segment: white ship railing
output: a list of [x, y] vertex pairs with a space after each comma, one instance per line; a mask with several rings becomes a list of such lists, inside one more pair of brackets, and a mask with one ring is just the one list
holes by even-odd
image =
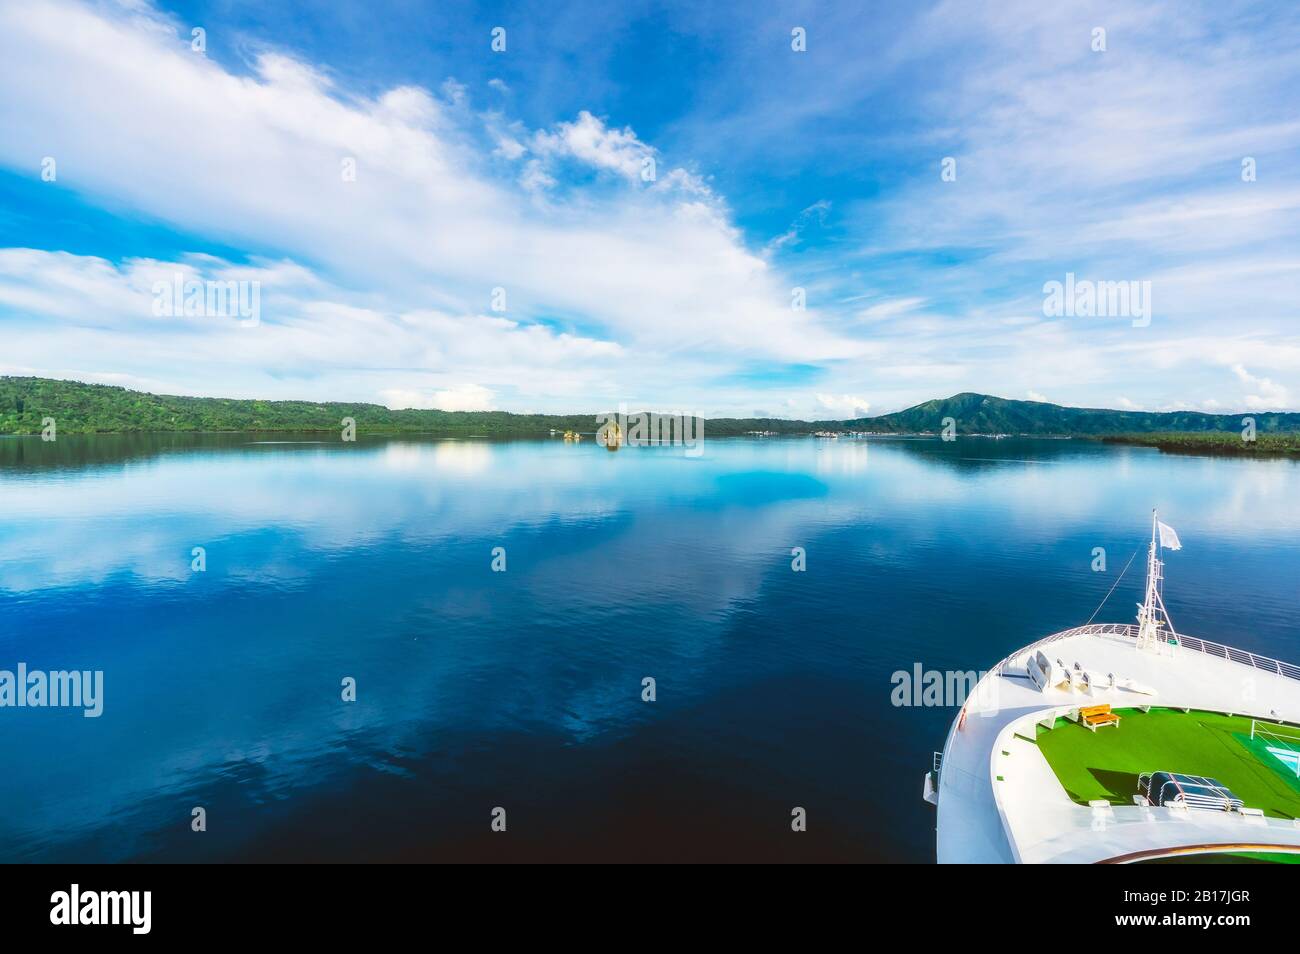
[[1139, 627], [1134, 624], [1101, 623], [1103, 624], [1090, 624], [1073, 628], [1050, 635], [1018, 650], [998, 663], [993, 672], [1000, 675], [1009, 668], [1018, 668], [1024, 666], [1029, 658], [1042, 647], [1057, 641], [1083, 635], [1114, 635], [1127, 636], [1136, 639]]
[[1206, 654], [1226, 659], [1267, 671], [1276, 673], [1292, 679], [1300, 680], [1300, 666], [1255, 654], [1232, 647], [1179, 634], [1176, 638], [1179, 645], [1200, 651]]
[[[1300, 681], [1300, 666], [1224, 645], [1181, 634], [1173, 634], [1170, 638], [1174, 644], [1206, 654]], [[999, 676], [1009, 668], [1018, 668], [1024, 665], [1032, 654], [1044, 646], [1053, 642], [1077, 636], [1093, 636], [1116, 635], [1136, 639], [1140, 628], [1134, 624], [1105, 623], [1084, 625], [1053, 634], [1017, 651], [1003, 660], [992, 671]]]

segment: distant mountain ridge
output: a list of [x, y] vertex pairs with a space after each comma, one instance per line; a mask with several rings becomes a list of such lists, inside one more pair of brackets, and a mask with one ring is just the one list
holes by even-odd
[[[130, 432], [241, 431], [337, 431], [343, 417], [352, 417], [361, 431], [428, 434], [545, 436], [552, 430], [595, 431], [595, 412], [565, 415], [517, 414], [497, 411], [463, 412], [412, 409], [396, 410], [370, 403], [245, 400], [157, 395], [114, 386], [32, 377], [0, 377], [0, 434], [39, 434], [45, 417], [54, 417], [60, 434]], [[1054, 436], [1101, 436], [1127, 434], [1241, 432], [1243, 414], [1208, 414], [1194, 411], [1152, 412], [1080, 408], [966, 392], [884, 415], [848, 420], [805, 421], [769, 418], [707, 418], [705, 430], [709, 436], [739, 435], [756, 431], [783, 434], [806, 434], [816, 431], [871, 431], [881, 433], [938, 433], [950, 417], [958, 434], [1004, 434]], [[1258, 433], [1300, 432], [1300, 412], [1251, 412]]]
[[943, 418], [952, 417], [958, 433], [1081, 436], [1166, 432], [1195, 433], [1241, 431], [1243, 417], [1253, 416], [1258, 433], [1300, 431], [1300, 412], [1247, 412], [1232, 414], [1214, 414], [1192, 411], [1155, 412], [1069, 407], [1043, 402], [1009, 399], [971, 392], [964, 392], [945, 399], [931, 400], [901, 411], [876, 417], [841, 422], [846, 428], [867, 430], [874, 429], [904, 432], [939, 431]]

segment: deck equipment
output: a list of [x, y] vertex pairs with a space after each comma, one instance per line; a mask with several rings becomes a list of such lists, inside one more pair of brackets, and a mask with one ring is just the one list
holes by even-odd
[[1165, 772], [1140, 774], [1138, 784], [1138, 793], [1144, 796], [1151, 805], [1166, 807], [1175, 806], [1184, 806], [1190, 809], [1217, 811], [1236, 811], [1241, 809], [1245, 803], [1214, 778]]
[[1279, 726], [1251, 719], [1251, 739], [1261, 741], [1269, 752], [1300, 777], [1300, 736], [1284, 732]]
[[1112, 711], [1110, 704], [1104, 704], [1095, 706], [1080, 708], [1079, 713], [1081, 723], [1091, 731], [1095, 732], [1098, 727], [1109, 725], [1118, 727], [1120, 720], [1120, 716]]

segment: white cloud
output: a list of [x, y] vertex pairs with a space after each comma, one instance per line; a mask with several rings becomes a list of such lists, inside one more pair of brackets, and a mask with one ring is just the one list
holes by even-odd
[[[747, 105], [771, 114], [763, 130], [776, 139], [795, 113], [805, 121], [869, 110], [883, 89], [913, 90], [917, 71], [942, 74], [913, 103], [907, 129], [885, 124], [919, 160], [899, 165], [900, 184], [869, 200], [837, 203], [837, 219], [848, 236], [821, 251], [801, 249], [799, 267], [829, 276], [827, 295], [863, 311], [846, 317], [846, 327], [862, 327], [888, 346], [888, 366], [950, 364], [962, 389], [1015, 395], [1051, 379], [1058, 402], [1098, 406], [1108, 394], [1135, 388], [1128, 396], [1148, 407], [1163, 406], [1180, 393], [1201, 402], [1221, 385], [1223, 369], [1238, 361], [1275, 382], [1274, 391], [1251, 390], [1246, 397], [1267, 402], [1297, 395], [1300, 282], [1300, 175], [1291, 159], [1300, 147], [1300, 123], [1279, 91], [1300, 82], [1300, 63], [1285, 36], [1298, 20], [1292, 9], [1269, 12], [1270, 30], [1242, 18], [1236, 6], [1156, 3], [1138, 7], [1045, 4], [1014, 0], [990, 8], [951, 0], [927, 9], [894, 33], [888, 55], [826, 77], [827, 95]], [[1044, 321], [1040, 289], [1069, 270], [1086, 279], [1152, 281], [1155, 310], [1150, 328], [1120, 327], [1120, 323]], [[898, 146], [872, 126], [857, 141], [867, 161], [895, 162]], [[1105, 22], [1113, 44], [1105, 55], [1090, 52], [1090, 28]], [[1241, 181], [1240, 159], [1249, 154], [1269, 173], [1250, 183]], [[957, 181], [940, 181], [939, 157], [957, 156]], [[891, 307], [923, 296], [911, 310]], [[791, 152], [808, 146], [792, 136]], [[873, 390], [878, 406], [893, 403]], [[760, 120], [749, 111], [735, 122]]]
[[429, 392], [412, 389], [386, 389], [381, 392], [384, 403], [392, 409], [434, 409], [446, 411], [489, 411], [495, 409], [493, 405], [494, 394], [491, 390], [475, 384], [464, 384], [453, 387]]
[[[379, 400], [392, 406], [437, 407], [435, 392], [447, 391], [447, 400], [467, 401], [476, 394], [484, 410], [493, 393], [463, 390], [465, 376], [514, 381], [519, 387], [557, 395], [560, 401], [589, 401], [591, 391], [610, 391], [607, 370], [625, 363], [628, 353], [617, 343], [494, 316], [427, 309], [398, 311], [334, 286], [293, 262], [261, 262], [239, 267], [205, 255], [175, 262], [130, 258], [118, 266], [98, 258], [26, 249], [0, 249], [0, 303], [21, 303], [22, 314], [5, 320], [5, 350], [0, 356], [0, 373], [34, 374], [111, 383], [169, 393]], [[152, 282], [178, 274], [199, 281], [232, 278], [260, 282], [262, 321], [255, 327], [243, 327], [236, 318], [154, 315]]]
[[[508, 160], [514, 160], [523, 156], [526, 152], [526, 148], [516, 140], [506, 135], [501, 135], [497, 141], [497, 148], [495, 152]], [[532, 185], [535, 188], [537, 184]], [[554, 180], [549, 180], [553, 183]]]
[[869, 401], [857, 395], [847, 394], [838, 395], [819, 393], [816, 397], [818, 405], [837, 416], [846, 419], [867, 416], [871, 406]]
[[798, 244], [805, 229], [814, 222], [820, 225], [824, 225], [832, 205], [829, 200], [821, 200], [802, 210], [788, 230], [770, 241], [767, 246], [767, 252], [772, 253], [777, 252], [786, 247]]
[[[449, 80], [439, 97], [409, 86], [369, 99], [329, 81], [326, 71], [278, 53], [259, 54], [244, 77], [190, 51], [187, 34], [157, 15], [46, 0], [22, 6], [0, 5], [0, 165], [31, 173], [34, 154], [58, 157], [58, 188], [223, 241], [271, 249], [287, 263], [308, 262], [330, 291], [307, 297], [287, 278], [267, 276], [264, 299], [292, 298], [298, 309], [282, 322], [272, 301], [264, 301], [260, 337], [201, 324], [158, 341], [137, 309], [143, 263], [37, 257], [8, 275], [0, 300], [15, 316], [60, 315], [62, 343], [30, 325], [6, 335], [4, 359], [17, 367], [68, 367], [67, 353], [84, 353], [83, 367], [183, 381], [187, 388], [214, 394], [271, 380], [280, 395], [296, 381], [316, 388], [363, 386], [373, 396], [379, 368], [396, 368], [408, 376], [454, 374], [493, 390], [503, 402], [553, 405], [592, 387], [613, 396], [637, 394], [666, 405], [687, 401], [674, 389], [689, 378], [675, 370], [710, 363], [714, 374], [749, 356], [812, 362], [865, 354], [865, 346], [829, 328], [817, 311], [792, 312], [787, 277], [747, 248], [723, 206], [683, 170], [668, 170], [652, 188], [603, 188], [537, 198], [489, 171], [492, 147], [518, 159], [533, 190], [559, 178], [558, 161], [574, 160], [628, 179], [652, 151], [627, 128], [610, 128], [589, 113], [536, 134], [509, 135], [512, 142], [546, 154], [526, 156], [503, 140], [483, 143], [483, 118], [468, 115], [463, 85]], [[616, 368], [571, 357], [594, 342], [638, 356]], [[476, 317], [498, 285], [509, 292], [509, 326]], [[67, 282], [99, 281], [111, 297], [89, 306]], [[557, 353], [571, 353], [563, 374], [542, 375]], [[471, 373], [447, 365], [449, 354], [461, 354], [479, 366]], [[344, 159], [355, 159], [355, 182], [340, 175]], [[439, 317], [423, 325], [417, 317], [426, 308]], [[583, 328], [581, 334], [554, 330], [556, 324]], [[486, 339], [506, 345], [495, 354]]]
[[875, 303], [858, 312], [857, 319], [865, 321], [876, 321], [895, 317], [912, 312], [925, 303], [924, 298], [914, 297], [904, 297]]
[[545, 157], [571, 157], [596, 168], [614, 172], [630, 181], [641, 181], [644, 160], [652, 158], [655, 152], [639, 140], [630, 128], [618, 129], [608, 128], [603, 121], [584, 110], [575, 121], [558, 123], [552, 131], [537, 131], [531, 144], [535, 153]]
[[[5, 367], [109, 375], [195, 392], [377, 399], [384, 389], [430, 395], [472, 382], [492, 391], [496, 406], [568, 410], [632, 400], [735, 414], [760, 405], [807, 417], [828, 411], [806, 384], [765, 388], [711, 384], [757, 360], [816, 365], [816, 389], [836, 401], [868, 393], [876, 407], [897, 407], [960, 389], [1019, 395], [1050, 381], [1057, 402], [1095, 405], [1114, 392], [1153, 408], [1180, 394], [1201, 402], [1216, 393], [1226, 406], [1291, 399], [1300, 383], [1300, 270], [1295, 227], [1300, 179], [1292, 170], [1300, 127], [1274, 92], [1300, 73], [1287, 37], [1241, 34], [1230, 9], [1165, 5], [1104, 12], [1116, 47], [1100, 58], [1085, 43], [1098, 10], [1013, 1], [991, 8], [950, 2], [909, 16], [884, 57], [836, 60], [809, 95], [740, 90], [742, 112], [678, 117], [674, 149], [692, 121], [728, 150], [812, 146], [788, 130], [856, 113], [887, 89], [917, 90], [913, 70], [940, 68], [942, 81], [908, 101], [909, 122], [889, 150], [918, 157], [915, 174], [857, 204], [835, 197], [835, 239], [814, 247], [807, 230], [827, 212], [816, 202], [765, 249], [751, 250], [720, 197], [693, 173], [692, 153], [670, 163], [621, 119], [586, 111], [536, 130], [504, 114], [508, 100], [493, 95], [494, 112], [473, 113], [477, 91], [451, 79], [436, 92], [408, 86], [369, 96], [330, 79], [330, 67], [267, 51], [238, 73], [189, 51], [188, 32], [139, 2], [123, 7], [43, 0], [0, 6], [0, 165], [34, 176], [39, 155], [58, 157], [59, 188], [229, 247], [271, 250], [251, 266], [177, 255], [183, 268], [262, 270], [264, 323], [255, 337], [203, 323], [160, 325], [137, 308], [149, 270], [176, 265], [11, 250], [0, 277]], [[1151, 327], [1042, 320], [1039, 288], [1069, 268], [1095, 279], [1153, 279], [1156, 310]], [[846, 154], [882, 130], [869, 124], [834, 134]], [[1258, 380], [1235, 399], [1222, 386], [1236, 363]], [[1260, 182], [1240, 184], [1235, 163], [1246, 153], [1260, 158]], [[483, 315], [495, 286], [509, 291], [507, 315]], [[937, 157], [959, 156], [957, 182], [938, 181]], [[812, 310], [791, 312], [789, 288], [808, 286]], [[653, 184], [640, 181], [646, 157], [662, 165]], [[782, 258], [797, 245], [799, 275], [789, 275]], [[356, 182], [341, 180], [342, 159], [356, 159]], [[1188, 35], [1202, 55], [1184, 55]]]
[[1231, 370], [1241, 382], [1256, 393], [1246, 394], [1243, 398], [1246, 407], [1252, 409], [1283, 409], [1290, 405], [1290, 396], [1287, 388], [1276, 383], [1270, 379], [1253, 375], [1242, 364], [1234, 364]]
[[493, 391], [476, 384], [468, 384], [435, 392], [431, 402], [433, 407], [445, 411], [486, 411], [493, 410]]

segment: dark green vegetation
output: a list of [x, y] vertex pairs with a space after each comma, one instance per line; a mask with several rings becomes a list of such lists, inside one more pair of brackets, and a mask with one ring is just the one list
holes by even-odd
[[1121, 443], [1155, 447], [1170, 453], [1181, 453], [1263, 457], [1300, 455], [1300, 432], [1257, 434], [1253, 441], [1244, 441], [1240, 432], [1226, 433], [1179, 433], [1159, 432], [1150, 434], [1135, 434], [1107, 435], [1102, 438], [1105, 442]]
[[[392, 410], [380, 405], [362, 403], [246, 400], [157, 395], [111, 386], [29, 377], [0, 377], [0, 434], [39, 434], [45, 417], [55, 418], [59, 434], [147, 432], [290, 431], [338, 431], [343, 417], [353, 418], [364, 433], [419, 433], [455, 436], [547, 436], [552, 430], [594, 433], [596, 412], [566, 415], [532, 415], [501, 412], [452, 412], [432, 410]], [[740, 435], [756, 431], [787, 435], [805, 435], [815, 431], [859, 431], [886, 434], [937, 434], [948, 416], [954, 419], [957, 434], [1102, 437], [1108, 440], [1148, 444], [1170, 450], [1228, 453], [1298, 453], [1300, 413], [1253, 414], [1259, 437], [1253, 444], [1241, 440], [1242, 415], [1212, 415], [1195, 412], [1157, 413], [1076, 408], [962, 392], [948, 399], [930, 401], [896, 413], [845, 421], [805, 421], [774, 419], [709, 419], [704, 430], [709, 437]]]
[[444, 433], [450, 435], [547, 435], [552, 428], [593, 432], [594, 414], [558, 416], [509, 414], [502, 412], [448, 412], [432, 410], [391, 410], [381, 405], [361, 403], [247, 400], [156, 395], [117, 387], [38, 378], [0, 377], [0, 434], [39, 434], [44, 416], [56, 419], [58, 434], [189, 431], [339, 431], [343, 417], [353, 418], [364, 432]]
[[[845, 428], [869, 430], [876, 429], [909, 432], [939, 431], [943, 417], [953, 417], [958, 433], [1054, 436], [1110, 436], [1177, 432], [1181, 434], [1219, 432], [1240, 438], [1243, 414], [1215, 415], [1192, 411], [1150, 412], [1067, 407], [1047, 403], [1006, 399], [974, 393], [962, 393], [946, 399], [932, 400], [902, 411], [880, 417], [841, 422]], [[1300, 413], [1261, 412], [1252, 414], [1258, 433], [1300, 432]]]

